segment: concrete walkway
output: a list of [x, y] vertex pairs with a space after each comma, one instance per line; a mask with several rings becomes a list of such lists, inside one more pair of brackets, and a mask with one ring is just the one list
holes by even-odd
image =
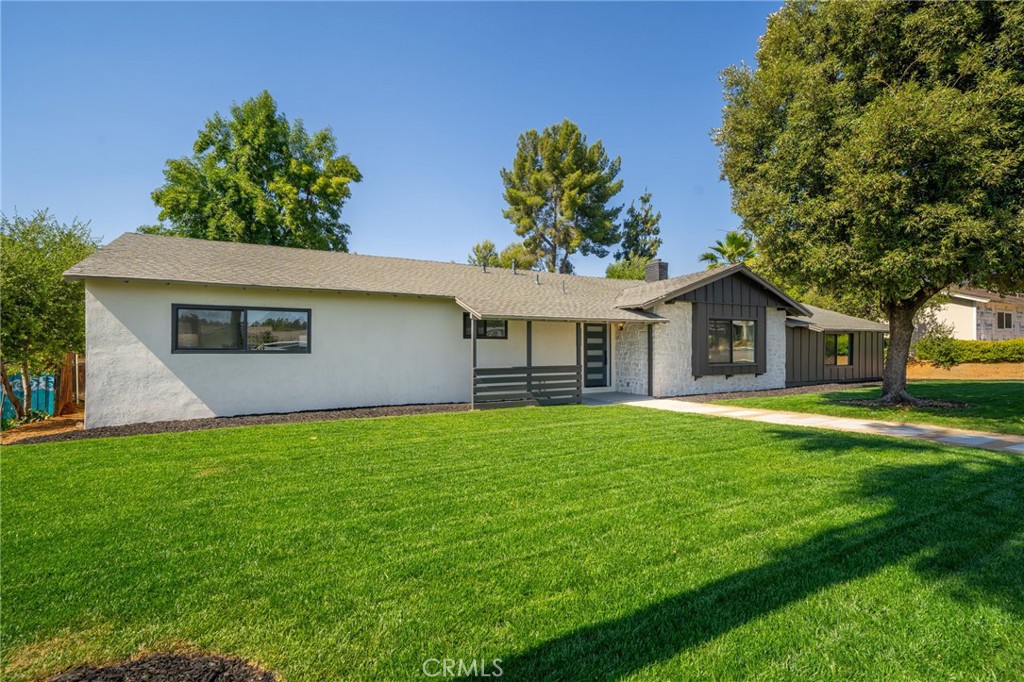
[[966, 446], [1017, 454], [1024, 454], [1024, 437], [1002, 434], [951, 429], [930, 425], [907, 424], [813, 414], [777, 411], [693, 402], [673, 399], [646, 399], [620, 403], [635, 406], [684, 413], [709, 415], [790, 426], [796, 426], [906, 438], [960, 446]]

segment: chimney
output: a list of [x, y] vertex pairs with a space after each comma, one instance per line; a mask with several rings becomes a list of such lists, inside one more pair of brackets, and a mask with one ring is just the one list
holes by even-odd
[[645, 269], [645, 281], [649, 283], [658, 281], [668, 279], [668, 263], [659, 259], [653, 259], [646, 264]]

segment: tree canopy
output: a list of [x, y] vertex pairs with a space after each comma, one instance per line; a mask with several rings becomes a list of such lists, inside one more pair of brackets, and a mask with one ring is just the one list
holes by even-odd
[[877, 305], [890, 320], [890, 342], [884, 377], [883, 401], [914, 401], [906, 392], [906, 364], [915, 312], [940, 290], [960, 281], [1006, 293], [1023, 288], [1024, 256], [1024, 3], [964, 3], [816, 2], [789, 2], [770, 19], [757, 53], [757, 67], [733, 66], [723, 73], [725, 101], [722, 126], [714, 135], [721, 152], [723, 177], [732, 185], [734, 210], [757, 239], [761, 270], [786, 282], [824, 292], [850, 292]]
[[87, 224], [75, 220], [69, 225], [60, 223], [44, 209], [29, 218], [0, 216], [0, 289], [3, 293], [2, 323], [0, 327], [0, 373], [4, 390], [20, 418], [25, 418], [25, 407], [14, 394], [7, 377], [8, 365], [18, 366], [22, 376], [23, 395], [30, 401], [28, 378], [33, 374], [55, 370], [61, 366], [66, 353], [84, 351], [85, 338], [84, 291], [83, 282], [68, 282], [62, 273], [97, 249]]
[[575, 123], [567, 119], [540, 132], [530, 129], [519, 136], [516, 153], [511, 169], [501, 169], [501, 175], [505, 189], [504, 197], [508, 205], [503, 214], [512, 224], [528, 250], [542, 254], [544, 265], [550, 272], [572, 273], [571, 256], [576, 253], [603, 257], [620, 238], [616, 223], [623, 206], [610, 206], [611, 199], [622, 189], [623, 182], [617, 179], [621, 161], [618, 157], [610, 160], [600, 140], [589, 146], [586, 137]]
[[266, 90], [256, 97], [232, 106], [228, 119], [216, 112], [199, 132], [191, 157], [167, 160], [164, 185], [152, 192], [153, 201], [161, 208], [160, 219], [171, 225], [145, 226], [140, 231], [209, 239], [347, 252], [350, 227], [341, 221], [342, 207], [351, 194], [350, 185], [363, 179], [360, 172], [347, 155], [338, 155], [336, 140], [329, 127], [309, 135], [300, 119], [291, 124]]
[[645, 280], [646, 272], [646, 266], [650, 259], [646, 257], [633, 257], [615, 261], [609, 264], [606, 269], [606, 277], [610, 279]]
[[654, 210], [652, 203], [652, 194], [646, 190], [641, 196], [639, 209], [632, 201], [627, 209], [625, 218], [622, 225], [620, 248], [615, 254], [615, 261], [633, 260], [645, 262], [655, 257], [662, 243], [660, 236], [660, 227], [661, 213]]
[[739, 230], [731, 230], [727, 232], [724, 240], [718, 240], [705, 252], [700, 257], [700, 261], [707, 263], [708, 270], [720, 265], [742, 263], [753, 259], [757, 253], [752, 237]]
[[498, 267], [510, 269], [514, 267], [523, 270], [533, 270], [539, 267], [541, 255], [532, 251], [523, 242], [513, 242], [499, 252], [493, 242], [485, 239], [473, 246], [467, 261], [470, 265], [485, 265], [491, 267]]

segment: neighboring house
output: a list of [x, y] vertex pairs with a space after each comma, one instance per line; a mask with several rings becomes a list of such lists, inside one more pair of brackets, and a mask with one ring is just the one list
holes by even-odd
[[[605, 391], [661, 396], [781, 388], [787, 384], [787, 363], [818, 363], [817, 357], [787, 350], [787, 325], [813, 324], [823, 314], [799, 303], [740, 263], [670, 279], [664, 261], [649, 263], [646, 282], [488, 268], [467, 265], [146, 235], [127, 233], [64, 273], [68, 278], [86, 281], [87, 427], [231, 415], [415, 403], [473, 402], [475, 406], [579, 402], [583, 393]], [[864, 349], [880, 347], [883, 326], [843, 316], [821, 327], [821, 331], [875, 334], [837, 343], [834, 355], [852, 364], [819, 380], [877, 379], [881, 371]]]
[[949, 299], [938, 305], [932, 314], [933, 321], [950, 327], [954, 338], [970, 340], [1004, 340], [1024, 338], [1024, 295], [1003, 295], [986, 290], [970, 288], [952, 288], [943, 293]]

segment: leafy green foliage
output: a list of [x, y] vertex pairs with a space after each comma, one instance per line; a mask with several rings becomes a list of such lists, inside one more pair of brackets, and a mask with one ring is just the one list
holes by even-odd
[[662, 243], [660, 236], [660, 227], [661, 213], [654, 210], [652, 203], [652, 194], [647, 190], [641, 195], [639, 209], [632, 201], [627, 210], [627, 214], [622, 226], [621, 247], [615, 255], [615, 261], [633, 260], [645, 262], [656, 257], [658, 250]]
[[1024, 25], [1024, 3], [959, 3], [822, 2], [792, 1], [771, 17], [757, 54], [757, 67], [732, 67], [723, 73], [726, 107], [715, 141], [721, 147], [723, 175], [733, 189], [733, 208], [756, 238], [762, 256], [758, 267], [768, 276], [823, 292], [850, 291], [882, 310], [890, 321], [891, 345], [885, 376], [886, 396], [904, 395], [906, 362], [916, 310], [947, 285], [964, 282], [1006, 293], [1024, 287]]
[[[85, 338], [84, 288], [83, 282], [68, 282], [62, 273], [96, 250], [96, 245], [86, 224], [75, 220], [69, 225], [60, 223], [45, 210], [35, 212], [31, 218], [0, 216], [0, 290], [3, 294], [2, 318], [0, 323], [0, 381], [20, 420], [26, 418], [25, 402], [30, 404], [29, 376], [61, 367], [66, 352], [84, 352]], [[21, 374], [25, 404], [15, 396], [7, 378], [7, 365], [18, 365]]]
[[724, 240], [719, 240], [700, 256], [700, 261], [707, 263], [708, 270], [720, 265], [742, 263], [754, 259], [757, 253], [752, 237], [740, 230], [729, 230]]
[[3, 292], [2, 324], [0, 328], [0, 343], [5, 363], [28, 363], [33, 372], [52, 370], [60, 367], [67, 352], [83, 352], [85, 328], [84, 309], [84, 287], [82, 282], [68, 282], [62, 273], [96, 250], [96, 243], [90, 234], [88, 224], [75, 220], [70, 225], [60, 223], [45, 210], [35, 213], [31, 218], [1, 216], [0, 221], [0, 288]]
[[927, 362], [937, 366], [946, 368], [965, 363], [1024, 363], [1024, 339], [1019, 339], [996, 341], [968, 340], [945, 338], [938, 336], [926, 336], [913, 345], [913, 356], [915, 360]]
[[543, 254], [543, 267], [552, 272], [572, 273], [571, 255], [576, 254], [606, 256], [610, 247], [620, 240], [616, 221], [623, 207], [608, 204], [622, 188], [622, 181], [616, 179], [621, 163], [619, 158], [609, 159], [600, 140], [591, 145], [575, 123], [567, 119], [540, 132], [530, 129], [519, 136], [516, 155], [511, 169], [501, 169], [508, 208], [502, 213], [513, 225], [529, 251]]
[[161, 208], [160, 219], [169, 221], [171, 225], [143, 226], [141, 232], [209, 239], [347, 252], [350, 227], [341, 221], [342, 207], [351, 194], [350, 185], [363, 177], [347, 155], [337, 155], [337, 143], [329, 127], [309, 135], [300, 119], [290, 124], [267, 91], [232, 108], [230, 119], [215, 113], [200, 132], [191, 157], [167, 160], [164, 185], [153, 192], [153, 201]]
[[25, 415], [22, 417], [17, 416], [3, 419], [0, 425], [0, 430], [5, 430], [29, 423], [33, 423], [50, 419], [51, 415], [46, 412], [32, 408], [25, 411]]
[[522, 242], [513, 242], [498, 252], [493, 242], [485, 239], [472, 247], [467, 262], [472, 265], [486, 265], [490, 267], [497, 267], [512, 269], [514, 265], [519, 270], [533, 270], [539, 268], [542, 255], [533, 251]]
[[612, 279], [639, 280], [645, 280], [645, 268], [650, 259], [643, 257], [631, 257], [626, 259], [613, 262], [608, 265], [606, 269], [606, 277]]

